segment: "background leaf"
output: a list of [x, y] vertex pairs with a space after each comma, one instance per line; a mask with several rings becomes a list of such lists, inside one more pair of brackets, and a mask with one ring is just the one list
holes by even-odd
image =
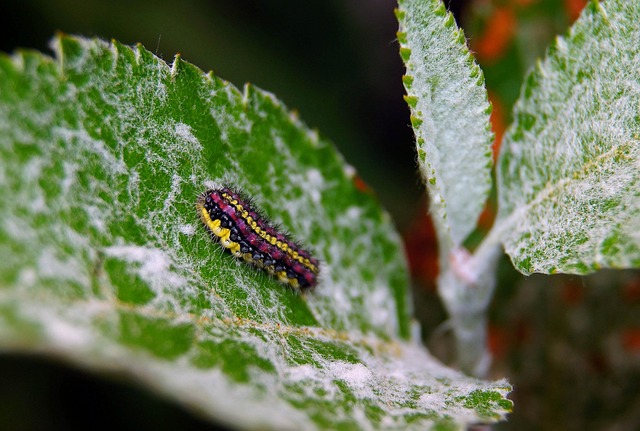
[[492, 161], [491, 152], [492, 136], [489, 120], [490, 109], [482, 73], [468, 50], [463, 32], [457, 27], [452, 14], [448, 12], [441, 0], [413, 1], [399, 1], [399, 8], [397, 14], [400, 25], [398, 36], [401, 46], [401, 54], [406, 66], [406, 75], [403, 79], [407, 93], [406, 99], [411, 109], [411, 119], [416, 139], [419, 165], [429, 191], [434, 222], [441, 234], [451, 238], [443, 247], [451, 241], [458, 247], [474, 228], [488, 195], [491, 185], [490, 173]]
[[[133, 48], [98, 41], [64, 37], [56, 40], [57, 62], [30, 51], [0, 59], [0, 182], [4, 191], [0, 201], [0, 345], [5, 349], [46, 353], [95, 370], [111, 369], [126, 373], [205, 415], [238, 427], [299, 428], [328, 427], [462, 427], [470, 422], [498, 420], [510, 408], [505, 381], [490, 383], [464, 377], [439, 365], [422, 348], [406, 341], [409, 331], [406, 268], [397, 234], [373, 198], [354, 187], [354, 172], [328, 144], [301, 124], [271, 95], [248, 86], [243, 93], [177, 58], [171, 68], [141, 47]], [[255, 198], [270, 216], [307, 244], [321, 260], [322, 281], [316, 290], [303, 296], [223, 254], [200, 227], [193, 206], [197, 195], [213, 182], [231, 182]]]
[[640, 88], [638, 71], [640, 67], [640, 3], [613, 0], [605, 3], [592, 2], [565, 38], [559, 38], [544, 60], [527, 77], [514, 116], [515, 122], [505, 137], [498, 171], [499, 187], [499, 224], [505, 224], [504, 245], [516, 268], [524, 273], [541, 272], [565, 272], [585, 274], [603, 267], [636, 267], [640, 265], [640, 169]]

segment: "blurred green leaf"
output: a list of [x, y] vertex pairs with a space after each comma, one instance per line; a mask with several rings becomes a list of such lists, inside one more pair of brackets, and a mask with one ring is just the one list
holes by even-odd
[[591, 2], [565, 38], [559, 38], [543, 60], [527, 77], [514, 114], [515, 122], [505, 137], [498, 169], [499, 193], [499, 219], [495, 224], [504, 228], [504, 245], [516, 268], [526, 274], [534, 272], [552, 273], [559, 272], [585, 274], [604, 267], [640, 267], [640, 74], [640, 3], [611, 0], [604, 3]]
[[[243, 92], [177, 58], [171, 68], [143, 48], [63, 36], [54, 41], [57, 61], [29, 51], [0, 57], [0, 284], [0, 348], [53, 355], [94, 370], [118, 370], [206, 416], [240, 428], [416, 428], [461, 429], [471, 422], [500, 420], [512, 405], [505, 397], [510, 388], [505, 381], [490, 383], [467, 378], [438, 364], [422, 347], [409, 342], [408, 279], [399, 236], [372, 196], [354, 187], [354, 172], [329, 144], [307, 129], [270, 94], [247, 86]], [[316, 290], [303, 294], [279, 285], [276, 281], [223, 253], [199, 224], [194, 205], [196, 196], [213, 183], [230, 183], [245, 190], [274, 219], [307, 245], [321, 261], [321, 280]]]

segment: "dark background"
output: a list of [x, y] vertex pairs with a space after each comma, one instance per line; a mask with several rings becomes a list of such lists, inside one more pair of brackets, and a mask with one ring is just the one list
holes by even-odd
[[[435, 292], [437, 270], [435, 238], [427, 215], [424, 192], [417, 171], [408, 110], [403, 100], [402, 72], [396, 39], [395, 1], [385, 0], [147, 1], [65, 0], [0, 1], [0, 51], [11, 52], [20, 47], [52, 53], [47, 44], [56, 31], [117, 40], [126, 44], [140, 43], [170, 63], [175, 54], [205, 70], [209, 70], [240, 87], [247, 81], [275, 94], [304, 121], [334, 143], [376, 193], [405, 237], [413, 277], [416, 315], [422, 323], [425, 342], [444, 362], [451, 362], [450, 336], [440, 329], [446, 318]], [[505, 258], [500, 268], [499, 286], [490, 315], [490, 346], [495, 359], [491, 378], [508, 377], [514, 386], [515, 413], [499, 429], [527, 430], [640, 429], [640, 279], [635, 271], [603, 272], [591, 277], [553, 276], [519, 277]], [[100, 425], [116, 429], [218, 429], [176, 406], [139, 388], [120, 375], [97, 376], [43, 358], [0, 354], [0, 429], [25, 430], [59, 430]], [[499, 143], [526, 71], [557, 34], [564, 33], [584, 5], [585, 0], [470, 0], [448, 2], [484, 71], [494, 111], [492, 121]], [[471, 247], [489, 227], [496, 207], [490, 202], [470, 243]]]

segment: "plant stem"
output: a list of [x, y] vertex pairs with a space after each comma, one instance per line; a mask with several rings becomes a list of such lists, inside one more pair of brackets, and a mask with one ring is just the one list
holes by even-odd
[[496, 279], [495, 272], [498, 260], [501, 255], [500, 232], [493, 228], [473, 255], [461, 247], [445, 251], [446, 255], [441, 255], [441, 273], [438, 280], [438, 290], [448, 312], [456, 340], [457, 355], [460, 368], [466, 373], [480, 377], [485, 375], [488, 370], [491, 361], [487, 346], [486, 312], [495, 287]]

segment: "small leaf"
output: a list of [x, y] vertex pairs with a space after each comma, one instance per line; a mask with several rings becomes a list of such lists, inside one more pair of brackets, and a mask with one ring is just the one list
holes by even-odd
[[[424, 348], [408, 342], [409, 323], [407, 293], [408, 279], [399, 236], [374, 199], [354, 186], [354, 174], [331, 145], [306, 128], [270, 94], [247, 85], [243, 92], [177, 58], [171, 68], [143, 48], [62, 36], [55, 41], [57, 61], [29, 51], [0, 57], [0, 286], [0, 349], [48, 354], [96, 370], [118, 370], [209, 417], [237, 428], [283, 429], [462, 428], [471, 422], [499, 420], [510, 408], [506, 382], [484, 382], [462, 376], [433, 361]], [[302, 295], [224, 254], [200, 225], [194, 206], [196, 196], [213, 182], [229, 182], [244, 189], [276, 221], [305, 243], [321, 261], [321, 280], [316, 290]]]
[[440, 0], [401, 0], [399, 4], [400, 44], [400, 53], [407, 70], [403, 81], [408, 96], [407, 100], [411, 110], [411, 122], [414, 129], [418, 151], [426, 153], [426, 159], [419, 159], [419, 165], [431, 197], [431, 210], [437, 227], [441, 234], [450, 237], [451, 246], [459, 246], [474, 228], [488, 195], [491, 185], [491, 145], [494, 137], [490, 130], [489, 115], [490, 110], [482, 73], [468, 50], [463, 32], [457, 28], [453, 16], [448, 13]]
[[517, 269], [526, 274], [534, 272], [552, 273], [559, 272], [585, 274], [604, 267], [640, 267], [640, 27], [640, 2], [609, 0], [603, 3], [591, 2], [565, 38], [560, 38], [526, 79], [514, 114], [515, 122], [505, 137], [498, 169], [499, 187], [499, 219], [495, 224], [504, 226], [504, 244]]

